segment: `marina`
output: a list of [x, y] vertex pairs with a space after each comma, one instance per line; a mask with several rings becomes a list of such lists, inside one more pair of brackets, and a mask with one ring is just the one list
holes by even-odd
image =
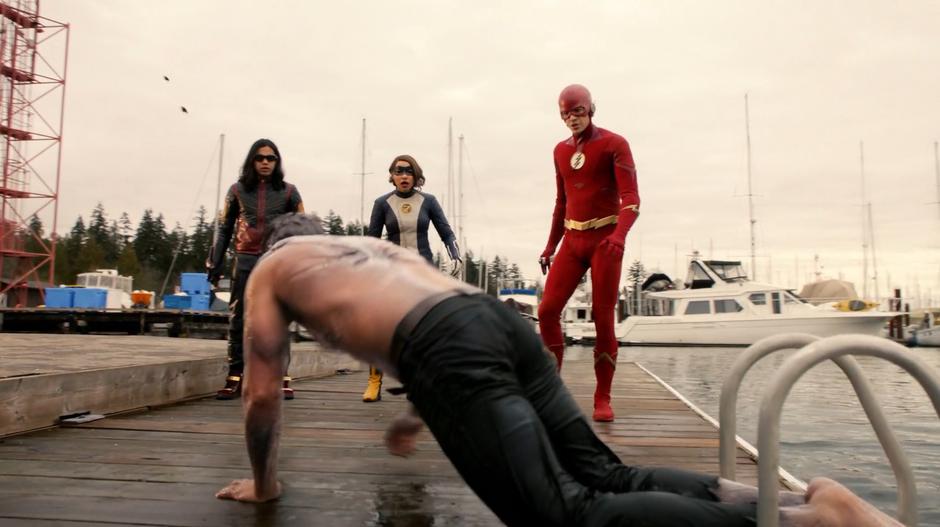
[[[16, 526], [118, 524], [190, 526], [275, 524], [280, 525], [496, 525], [500, 524], [460, 479], [427, 431], [421, 433], [417, 454], [408, 460], [388, 455], [382, 441], [385, 425], [406, 406], [404, 398], [387, 396], [377, 404], [362, 404], [360, 397], [366, 371], [340, 368], [341, 372], [295, 382], [296, 400], [285, 402], [286, 417], [280, 464], [286, 491], [281, 501], [255, 507], [215, 499], [212, 494], [230, 480], [248, 475], [240, 402], [189, 397], [180, 404], [152, 404], [88, 423], [48, 429], [0, 438], [0, 523]], [[622, 361], [616, 375], [613, 406], [619, 418], [613, 423], [594, 423], [599, 436], [628, 464], [672, 466], [718, 474], [718, 430], [636, 364]], [[158, 347], [176, 342], [174, 354], [219, 363], [217, 375], [222, 375], [223, 348], [217, 342], [146, 337], [158, 342], [145, 353], [126, 353], [111, 366], [152, 361], [151, 367], [168, 363], [157, 358]], [[574, 348], [562, 376], [583, 410], [590, 413], [593, 382], [590, 356]], [[48, 348], [50, 336], [0, 335], [2, 339], [32, 337], [32, 350], [23, 344], [12, 362], [20, 364], [18, 371], [49, 375], [35, 361], [36, 352]], [[94, 341], [95, 347], [115, 349], [139, 339], [135, 337], [54, 336], [62, 346], [78, 350]], [[83, 370], [102, 367], [94, 356], [74, 354], [58, 368], [59, 373], [77, 375]], [[737, 475], [742, 482], [756, 484], [757, 466], [745, 450], [737, 449]], [[22, 379], [5, 369], [0, 385]]]
[[[0, 494], [0, 526], [488, 526], [529, 525], [540, 512], [569, 525], [572, 511], [607, 512], [587, 505], [601, 484], [553, 516], [545, 488], [565, 488], [565, 474], [536, 472], [552, 451], [536, 449], [546, 429], [555, 453], [589, 452], [589, 434], [566, 434], [571, 419], [526, 420], [531, 408], [554, 408], [547, 389], [529, 390], [517, 406], [519, 386], [558, 386], [533, 337], [525, 346], [528, 367], [506, 366], [519, 333], [500, 306], [492, 323], [463, 322], [455, 311], [479, 298], [457, 298], [438, 270], [513, 307], [539, 336], [590, 426], [627, 465], [681, 467], [771, 489], [805, 490], [812, 477], [829, 476], [908, 527], [940, 526], [940, 162], [935, 44], [940, 5], [925, 1], [778, 11], [770, 18], [753, 6], [590, 3], [578, 7], [527, 2], [492, 6], [418, 1], [408, 9], [388, 4], [283, 5], [274, 11], [217, 0], [153, 6], [116, 0], [0, 0]], [[251, 476], [246, 437], [258, 468], [280, 398], [285, 412], [279, 454], [280, 500], [256, 505], [213, 497], [229, 481]], [[386, 427], [409, 405], [386, 368], [397, 364], [442, 444], [462, 470], [459, 475], [429, 430], [420, 431], [415, 455], [396, 458], [385, 445]], [[703, 524], [707, 507], [657, 511], [658, 495], [618, 498], [614, 513]], [[259, 264], [283, 220], [299, 223], [281, 234], [318, 234], [305, 254], [293, 246]], [[777, 527], [777, 493], [762, 493], [755, 524]], [[227, 499], [273, 498], [272, 486], [235, 486]], [[425, 287], [441, 290], [401, 318], [398, 310]], [[577, 474], [586, 456], [561, 457], [566, 472]], [[511, 482], [537, 499], [508, 499]], [[394, 255], [413, 249], [433, 267]], [[324, 344], [342, 343], [368, 364]], [[290, 355], [280, 339], [289, 322]], [[251, 400], [246, 424], [242, 386]], [[400, 418], [398, 434], [415, 429]]]

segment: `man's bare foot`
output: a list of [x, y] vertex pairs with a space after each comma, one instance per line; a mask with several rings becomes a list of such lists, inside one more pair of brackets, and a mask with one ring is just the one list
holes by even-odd
[[240, 479], [233, 481], [228, 485], [216, 493], [216, 497], [220, 499], [228, 499], [245, 502], [259, 503], [273, 500], [278, 498], [281, 493], [281, 486], [280, 482], [276, 482], [276, 487], [272, 495], [258, 496], [253, 479]]
[[417, 436], [423, 426], [423, 421], [418, 417], [409, 412], [405, 412], [396, 417], [390, 425], [386, 432], [385, 437], [386, 446], [391, 454], [398, 456], [407, 457], [416, 451]]
[[[720, 502], [737, 504], [744, 503], [757, 503], [758, 499], [757, 487], [740, 483], [722, 478], [719, 478], [718, 485], [713, 492]], [[804, 494], [790, 491], [781, 491], [778, 495], [778, 503], [780, 507], [804, 505], [806, 499]]]
[[903, 525], [865, 501], [837, 482], [826, 478], [816, 478], [811, 481], [806, 493], [807, 505], [805, 506], [781, 509], [781, 525], [788, 527], [903, 527]]

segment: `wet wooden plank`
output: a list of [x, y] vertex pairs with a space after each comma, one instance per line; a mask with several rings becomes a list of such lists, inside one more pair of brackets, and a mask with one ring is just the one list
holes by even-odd
[[[3, 351], [3, 359], [0, 363], [0, 437], [54, 425], [59, 415], [86, 412], [104, 415], [165, 404], [212, 393], [223, 384], [227, 369], [225, 341], [135, 336], [0, 334], [0, 347]], [[291, 374], [297, 377], [332, 375], [338, 369], [362, 369], [362, 364], [346, 355], [323, 348], [315, 343], [306, 342], [292, 346]]]
[[[499, 525], [498, 521], [461, 480], [427, 431], [421, 433], [417, 454], [408, 460], [387, 455], [381, 438], [389, 421], [407, 406], [403, 397], [386, 396], [380, 403], [364, 404], [360, 399], [367, 375], [362, 372], [294, 383], [298, 398], [285, 403], [285, 424], [280, 466], [286, 492], [277, 504], [253, 506], [213, 499], [213, 493], [230, 480], [249, 475], [240, 402], [200, 399], [136, 414], [119, 416], [75, 427], [47, 430], [0, 440], [0, 525], [103, 525], [112, 522], [145, 525], [199, 526], [258, 525]], [[634, 364], [619, 364], [614, 387], [615, 422], [594, 425], [600, 435], [627, 464], [678, 467], [712, 473], [718, 473], [717, 431]], [[595, 382], [590, 361], [567, 361], [562, 376], [581, 407], [589, 414]], [[756, 464], [740, 449], [737, 458], [739, 480], [756, 483]]]

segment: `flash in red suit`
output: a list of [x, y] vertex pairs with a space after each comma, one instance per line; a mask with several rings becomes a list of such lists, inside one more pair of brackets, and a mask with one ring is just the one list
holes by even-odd
[[588, 268], [592, 270], [592, 308], [596, 334], [594, 365], [597, 383], [594, 399], [593, 420], [598, 421], [612, 421], [614, 417], [610, 404], [610, 393], [618, 351], [614, 330], [614, 314], [618, 293], [625, 239], [639, 212], [639, 199], [634, 161], [627, 141], [619, 135], [595, 126], [592, 122], [594, 107], [589, 91], [582, 85], [570, 85], [562, 91], [559, 98], [560, 115], [573, 136], [557, 144], [554, 150], [557, 192], [548, 243], [539, 260], [544, 274], [550, 268], [539, 310], [539, 325], [543, 343], [555, 356], [560, 371], [564, 350], [560, 319], [564, 307]]

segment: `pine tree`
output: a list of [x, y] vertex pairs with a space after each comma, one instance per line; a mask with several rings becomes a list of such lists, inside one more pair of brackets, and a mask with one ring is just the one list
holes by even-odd
[[155, 232], [153, 213], [152, 209], [147, 208], [144, 212], [138, 225], [133, 245], [143, 267], [152, 266], [155, 252], [158, 248], [160, 235]]
[[111, 227], [108, 222], [106, 214], [102, 203], [98, 202], [92, 212], [87, 231], [87, 236], [95, 241], [96, 245], [102, 252], [103, 258], [99, 265], [103, 265], [106, 262], [116, 262], [118, 254], [118, 249], [114, 242], [114, 237]]
[[46, 252], [47, 241], [44, 237], [44, 228], [41, 220], [37, 215], [33, 215], [29, 220], [28, 227], [23, 234], [24, 236], [24, 248], [27, 252], [36, 253], [41, 253]]
[[645, 268], [639, 260], [634, 260], [627, 272], [627, 280], [631, 285], [631, 292], [633, 301], [631, 305], [634, 314], [640, 314], [642, 309], [641, 302], [641, 286], [647, 275]]
[[130, 243], [134, 233], [132, 222], [126, 212], [123, 211], [118, 222], [118, 235], [120, 239], [120, 246], [123, 250], [126, 244]]
[[135, 277], [135, 280], [140, 274], [141, 270], [141, 266], [133, 246], [132, 244], [128, 243], [124, 247], [118, 259], [116, 267], [120, 275], [125, 276]]
[[332, 235], [345, 235], [346, 233], [343, 224], [343, 219], [331, 209], [330, 210], [324, 219], [325, 227], [328, 233]]
[[496, 255], [491, 263], [488, 267], [487, 272], [489, 282], [486, 288], [486, 293], [496, 296], [499, 288], [499, 283], [504, 277], [506, 272], [505, 267], [505, 258], [501, 259], [499, 255]]
[[365, 228], [359, 220], [356, 220], [346, 225], [346, 230], [345, 234], [352, 236], [360, 236], [365, 234]]
[[74, 261], [73, 271], [77, 274], [86, 272], [90, 272], [103, 267], [105, 260], [105, 252], [95, 239], [89, 236], [78, 252]]
[[79, 256], [85, 243], [86, 233], [86, 229], [82, 216], [79, 216], [76, 221], [67, 237], [61, 242], [59, 250], [62, 254], [62, 261], [57, 257], [57, 268], [61, 269], [57, 273], [60, 283], [72, 284], [76, 283], [76, 274], [85, 270], [79, 270]]
[[511, 263], [506, 271], [505, 276], [506, 279], [516, 280], [521, 278], [521, 271], [516, 263]]
[[54, 282], [57, 284], [70, 284], [74, 283], [74, 272], [71, 266], [71, 258], [68, 249], [68, 236], [60, 237], [56, 240], [56, 248], [54, 261], [55, 265], [54, 270]]
[[213, 230], [212, 224], [207, 221], [207, 212], [204, 206], [200, 206], [194, 219], [195, 223], [193, 229], [193, 233], [190, 237], [185, 262], [179, 266], [181, 270], [185, 271], [202, 272], [205, 270], [205, 263], [210, 249], [213, 242], [212, 238]]
[[474, 255], [472, 251], [468, 249], [463, 256], [464, 268], [464, 278], [465, 282], [474, 285], [479, 284], [480, 272], [480, 263], [474, 260]]

